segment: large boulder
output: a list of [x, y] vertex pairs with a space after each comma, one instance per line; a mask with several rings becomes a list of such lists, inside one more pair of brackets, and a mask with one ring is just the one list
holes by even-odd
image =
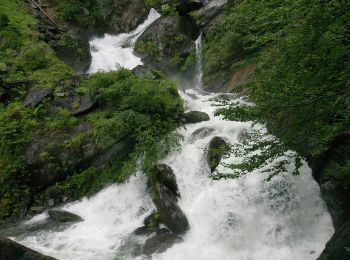
[[205, 138], [209, 136], [213, 133], [215, 132], [215, 130], [214, 128], [206, 127], [202, 127], [196, 130], [192, 133], [192, 141], [194, 141]]
[[165, 233], [158, 234], [151, 238], [147, 239], [143, 247], [143, 253], [146, 255], [151, 255], [157, 253], [162, 253], [164, 252], [174, 244], [177, 243], [182, 242], [183, 240], [174, 234], [167, 232], [163, 232]]
[[210, 119], [209, 115], [204, 112], [196, 111], [191, 111], [184, 114], [185, 123], [190, 123], [190, 124], [203, 122], [204, 121], [209, 121]]
[[144, 63], [148, 67], [155, 68], [167, 73], [177, 72], [185, 63], [187, 59], [195, 50], [195, 40], [199, 34], [199, 30], [193, 21], [186, 16], [168, 15], [160, 18], [151, 25], [138, 39], [136, 43], [135, 50], [141, 57]]
[[210, 141], [207, 154], [207, 161], [209, 165], [209, 166], [212, 173], [216, 169], [224, 155], [230, 150], [230, 147], [228, 143], [220, 137], [215, 136], [211, 141]]
[[70, 212], [65, 211], [61, 210], [48, 210], [48, 214], [51, 219], [56, 221], [64, 223], [73, 222], [79, 222], [84, 220], [79, 216]]
[[166, 226], [175, 234], [182, 234], [186, 232], [189, 228], [189, 224], [187, 219], [185, 215], [177, 204], [177, 199], [175, 194], [163, 184], [160, 182], [155, 182], [152, 192], [153, 194], [153, 201], [156, 206], [159, 213], [159, 220]]
[[350, 217], [339, 229], [333, 236], [330, 241], [326, 244], [326, 247], [319, 258], [316, 259], [319, 260], [341, 260], [350, 259]]
[[178, 186], [177, 184], [176, 177], [171, 167], [165, 164], [159, 164], [155, 166], [155, 171], [156, 179], [163, 184], [177, 196], [179, 196]]
[[7, 260], [55, 260], [55, 258], [44, 255], [39, 253], [20, 244], [12, 240], [5, 237], [0, 236], [0, 259]]

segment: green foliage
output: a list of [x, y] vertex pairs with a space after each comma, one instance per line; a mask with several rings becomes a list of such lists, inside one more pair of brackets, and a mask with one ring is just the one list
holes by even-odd
[[[295, 0], [284, 1], [278, 0], [266, 1], [240, 0], [229, 2], [225, 14], [219, 22], [220, 26], [217, 26], [208, 32], [208, 41], [204, 47], [204, 60], [208, 60], [205, 66], [205, 77], [208, 82], [217, 80], [221, 77], [228, 79], [236, 65], [243, 59], [247, 60], [253, 57], [253, 62], [257, 64], [256, 71], [252, 78], [242, 86], [256, 103], [256, 107], [250, 110], [255, 117], [265, 120], [270, 131], [280, 137], [285, 146], [289, 147], [311, 160], [320, 156], [332, 147], [333, 142], [338, 136], [349, 136], [350, 112], [349, 86], [350, 78], [350, 40], [349, 36], [350, 28], [350, 4], [346, 1], [317, 1]], [[238, 119], [242, 116], [249, 116], [241, 109], [220, 109], [219, 113], [230, 119]], [[228, 43], [229, 34], [237, 36], [235, 43]], [[349, 168], [345, 164], [343, 176], [349, 176]], [[218, 74], [215, 69], [220, 72], [224, 70], [224, 74]], [[240, 48], [234, 48], [238, 43]], [[213, 59], [214, 54], [219, 58]]]

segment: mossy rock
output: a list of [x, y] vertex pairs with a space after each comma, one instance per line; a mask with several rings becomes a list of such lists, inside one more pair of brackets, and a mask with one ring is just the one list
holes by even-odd
[[157, 69], [167, 73], [176, 73], [184, 66], [187, 59], [195, 50], [195, 40], [199, 34], [199, 30], [193, 21], [187, 17], [182, 17], [175, 15], [168, 15], [160, 18], [151, 25], [139, 38], [136, 43], [135, 51], [141, 56], [145, 66]]
[[205, 121], [209, 121], [210, 119], [209, 115], [204, 112], [196, 111], [191, 111], [184, 114], [185, 123], [191, 123], [191, 124], [195, 123], [199, 123]]
[[208, 149], [207, 156], [207, 161], [209, 165], [211, 172], [215, 172], [214, 171], [220, 163], [224, 155], [228, 153], [230, 149], [230, 147], [228, 143], [220, 137], [214, 137], [210, 142]]

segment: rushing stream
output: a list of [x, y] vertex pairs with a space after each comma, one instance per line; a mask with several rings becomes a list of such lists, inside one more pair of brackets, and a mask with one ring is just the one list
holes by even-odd
[[[252, 129], [251, 123], [225, 121], [213, 115], [215, 108], [213, 98], [221, 95], [201, 92], [201, 69], [199, 65], [196, 76], [197, 86], [189, 90], [179, 91], [186, 104], [186, 110], [194, 110], [206, 112], [210, 115], [210, 121], [189, 125], [178, 130], [184, 137], [181, 149], [172, 153], [162, 161], [171, 166], [175, 172], [181, 196], [179, 205], [186, 215], [190, 224], [190, 229], [184, 236], [184, 241], [175, 245], [162, 254], [154, 255], [152, 259], [177, 260], [201, 259], [206, 260], [312, 260], [317, 258], [334, 232], [330, 216], [320, 196], [319, 187], [312, 177], [310, 168], [305, 164], [299, 177], [288, 173], [279, 174], [269, 182], [265, 181], [266, 175], [260, 172], [252, 172], [238, 179], [234, 179], [215, 181], [210, 178], [210, 170], [205, 159], [205, 150], [213, 136], [220, 136], [232, 144], [240, 142], [241, 133]], [[62, 259], [118, 259], [118, 249], [136, 228], [141, 226], [143, 220], [154, 208], [146, 187], [146, 181], [142, 173], [138, 173], [126, 183], [109, 186], [92, 197], [64, 206], [63, 209], [77, 214], [85, 220], [62, 228], [28, 232], [25, 236], [12, 237], [17, 241], [41, 252]], [[115, 36], [106, 35], [104, 38], [91, 40], [93, 59], [90, 72], [115, 69], [116, 64], [128, 68], [132, 68], [142, 63], [133, 53], [132, 48], [135, 37], [157, 18], [158, 14], [152, 11], [147, 21], [132, 33]], [[37, 224], [45, 221], [47, 214], [43, 213], [23, 225]], [[207, 135], [192, 135], [194, 131], [202, 127], [211, 128]], [[229, 94], [230, 99], [243, 103], [245, 99]], [[201, 39], [196, 42], [199, 64]], [[231, 156], [226, 162], [236, 162], [241, 159]], [[133, 36], [127, 48], [122, 48], [129, 37]], [[220, 170], [225, 170], [221, 164]], [[254, 127], [265, 128], [261, 125]]]

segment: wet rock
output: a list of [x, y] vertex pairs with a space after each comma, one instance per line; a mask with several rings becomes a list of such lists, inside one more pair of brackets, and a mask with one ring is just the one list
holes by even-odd
[[163, 184], [157, 181], [153, 189], [153, 201], [155, 204], [159, 213], [159, 220], [168, 228], [175, 234], [182, 234], [186, 232], [189, 228], [188, 220], [180, 208], [177, 204], [177, 199], [175, 194]]
[[326, 245], [326, 247], [320, 256], [317, 260], [333, 260], [350, 259], [350, 248], [349, 250], [350, 242], [350, 219], [348, 219], [336, 232], [331, 239]]
[[33, 107], [37, 106], [41, 101], [47, 97], [52, 94], [52, 89], [48, 88], [43, 88], [39, 89], [31, 88], [25, 97], [22, 103], [23, 106], [26, 107], [30, 106]]
[[212, 172], [216, 169], [220, 162], [222, 158], [230, 149], [230, 147], [228, 143], [220, 137], [214, 137], [210, 142], [208, 149], [207, 156], [207, 161], [209, 165], [211, 172]]
[[159, 164], [155, 166], [155, 172], [157, 181], [161, 182], [163, 184], [171, 191], [177, 196], [180, 196], [178, 189], [176, 178], [176, 177], [171, 167], [165, 164]]
[[209, 121], [210, 119], [209, 115], [204, 112], [196, 111], [191, 111], [184, 114], [185, 123], [198, 123], [204, 121]]
[[55, 260], [55, 258], [43, 255], [16, 242], [5, 237], [0, 236], [0, 259], [9, 260]]
[[132, 232], [132, 235], [142, 236], [146, 236], [152, 234], [154, 231], [150, 229], [146, 226], [141, 226], [143, 227], [140, 227], [136, 229]]
[[178, 71], [185, 62], [188, 57], [195, 51], [195, 40], [199, 34], [199, 30], [194, 22], [186, 16], [168, 15], [160, 18], [151, 25], [138, 39], [135, 46], [135, 51], [141, 56], [145, 66], [157, 69], [167, 73]]
[[164, 252], [174, 244], [177, 243], [182, 242], [183, 240], [175, 235], [176, 234], [168, 233], [164, 233], [158, 234], [151, 238], [147, 239], [144, 246], [143, 247], [143, 253], [146, 255], [151, 255], [157, 253], [162, 253]]
[[194, 141], [205, 138], [209, 136], [214, 132], [215, 132], [215, 129], [207, 127], [204, 127], [200, 128], [196, 130], [192, 133], [192, 141]]
[[48, 210], [48, 214], [51, 219], [56, 221], [64, 223], [73, 222], [79, 222], [84, 220], [79, 216], [75, 214], [66, 211], [60, 210]]

